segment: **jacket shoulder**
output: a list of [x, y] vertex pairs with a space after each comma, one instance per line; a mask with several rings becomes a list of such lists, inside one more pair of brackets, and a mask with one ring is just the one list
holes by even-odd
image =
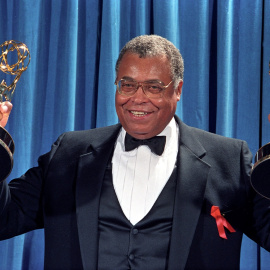
[[100, 142], [104, 143], [105, 142], [112, 137], [116, 136], [119, 132], [121, 126], [120, 124], [116, 124], [116, 125], [109, 126], [97, 128], [86, 130], [76, 131], [72, 131], [64, 133], [59, 137], [62, 141], [70, 143], [74, 142], [78, 145], [79, 144], [88, 144], [92, 143], [96, 144], [96, 143]]
[[243, 140], [232, 138], [230, 138], [209, 132], [204, 130], [189, 126], [184, 123], [178, 118], [178, 121], [180, 133], [180, 143], [184, 145], [188, 148], [193, 152], [199, 156], [206, 153], [209, 158], [211, 157], [218, 160], [228, 159], [232, 159], [239, 158], [243, 154], [247, 156], [249, 160], [253, 158], [249, 150], [247, 143]]
[[80, 156], [90, 152], [94, 149], [95, 150], [101, 147], [110, 147], [117, 137], [119, 133], [121, 127], [120, 123], [116, 125], [99, 128], [92, 129], [88, 130], [74, 131], [66, 132], [60, 135], [56, 141], [52, 146], [50, 152], [41, 157], [49, 157], [50, 161], [53, 157], [56, 158], [65, 160], [70, 159], [75, 159]]

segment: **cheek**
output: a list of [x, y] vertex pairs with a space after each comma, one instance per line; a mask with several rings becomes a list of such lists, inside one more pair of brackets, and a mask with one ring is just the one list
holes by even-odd
[[177, 100], [173, 99], [167, 100], [169, 99], [166, 99], [164, 100], [158, 104], [157, 105], [159, 108], [159, 117], [163, 118], [164, 120], [167, 119], [167, 120], [172, 117], [175, 113], [177, 105]]
[[115, 104], [116, 112], [118, 116], [119, 119], [122, 120], [124, 113], [125, 105], [128, 101], [128, 99], [118, 94], [118, 96], [116, 93], [115, 100]]
[[127, 104], [128, 99], [126, 97], [119, 95], [121, 94], [116, 93], [115, 98], [115, 103], [116, 107], [124, 105], [126, 102]]
[[153, 100], [153, 102], [152, 102], [155, 107], [160, 108], [158, 109], [162, 111], [166, 110], [170, 111], [170, 107], [171, 109], [173, 104], [172, 100], [164, 97], [163, 99]]

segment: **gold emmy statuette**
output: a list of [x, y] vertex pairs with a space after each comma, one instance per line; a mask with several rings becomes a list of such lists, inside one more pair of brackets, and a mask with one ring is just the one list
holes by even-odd
[[[251, 173], [251, 178], [250, 176], [251, 183], [256, 192], [268, 199], [270, 199], [270, 142], [260, 148], [257, 152], [255, 156], [255, 162], [252, 168]], [[270, 60], [269, 62], [269, 76], [270, 74]], [[269, 113], [268, 117], [269, 123], [270, 121], [270, 115]]]
[[[6, 41], [0, 45], [1, 54], [0, 59], [0, 70], [5, 73], [16, 76], [12, 83], [8, 87], [6, 82], [3, 79], [0, 85], [0, 102], [7, 101], [11, 101], [13, 95], [18, 81], [21, 75], [27, 68], [30, 62], [30, 54], [28, 49], [26, 45], [22, 43], [12, 40], [8, 40], [10, 41]], [[13, 164], [14, 142], [12, 138], [8, 132], [2, 127], [0, 127], [0, 182], [6, 179], [12, 170]], [[3, 116], [0, 113], [0, 120]]]

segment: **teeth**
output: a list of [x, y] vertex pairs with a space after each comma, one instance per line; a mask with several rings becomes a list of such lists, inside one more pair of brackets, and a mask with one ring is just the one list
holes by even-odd
[[147, 114], [147, 112], [133, 111], [131, 111], [132, 114], [136, 116], [143, 116]]

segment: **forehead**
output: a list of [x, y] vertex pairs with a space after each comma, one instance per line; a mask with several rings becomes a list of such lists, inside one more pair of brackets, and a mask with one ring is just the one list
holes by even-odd
[[170, 78], [170, 67], [168, 59], [165, 55], [160, 56], [146, 57], [140, 57], [139, 55], [132, 53], [126, 53], [123, 57], [119, 65], [118, 73], [117, 75], [118, 79], [122, 78], [123, 76], [127, 76], [136, 79], [140, 79], [140, 77], [147, 77], [147, 79], [155, 79], [162, 78], [166, 80], [169, 75]]

